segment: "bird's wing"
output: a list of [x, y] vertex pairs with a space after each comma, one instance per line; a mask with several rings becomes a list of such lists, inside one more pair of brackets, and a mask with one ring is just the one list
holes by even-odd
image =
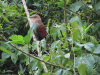
[[45, 38], [46, 38], [46, 30], [44, 25], [42, 24], [44, 23], [39, 23], [38, 32], [39, 34], [42, 39]]

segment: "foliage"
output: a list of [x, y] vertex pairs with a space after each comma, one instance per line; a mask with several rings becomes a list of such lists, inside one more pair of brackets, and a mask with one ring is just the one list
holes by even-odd
[[[30, 15], [30, 16], [35, 13], [40, 15], [44, 24], [45, 24], [46, 29], [47, 33], [47, 37], [39, 42], [40, 41], [31, 41], [33, 31], [31, 27], [29, 30], [29, 25], [27, 19], [26, 14], [24, 10], [23, 3], [22, 5], [21, 0], [10, 0], [6, 1], [0, 0], [0, 34], [1, 34], [7, 38], [10, 41], [6, 42], [0, 37], [0, 74], [20, 74], [27, 75], [31, 74], [38, 75], [85, 75], [100, 75], [100, 29], [99, 31], [100, 25], [100, 1], [98, 0], [86, 0], [88, 1], [80, 0], [66, 0], [67, 12], [67, 19], [68, 23], [66, 27], [64, 20], [63, 0], [48, 0], [50, 1], [44, 0], [26, 0], [27, 5], [30, 10], [29, 9]], [[58, 67], [47, 64], [46, 65], [49, 72], [45, 73], [44, 74], [43, 67], [41, 61], [24, 54], [16, 49], [7, 43], [12, 43], [18, 47], [20, 49], [28, 53], [30, 53], [37, 57], [38, 55], [36, 51], [36, 45], [40, 45], [41, 52], [43, 55], [43, 60], [47, 62], [49, 62], [53, 64], [62, 66], [63, 67], [67, 69], [58, 68]]]

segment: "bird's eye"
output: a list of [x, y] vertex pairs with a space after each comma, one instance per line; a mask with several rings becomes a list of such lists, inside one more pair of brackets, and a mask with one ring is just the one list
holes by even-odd
[[32, 17], [35, 18], [36, 18], [36, 16]]

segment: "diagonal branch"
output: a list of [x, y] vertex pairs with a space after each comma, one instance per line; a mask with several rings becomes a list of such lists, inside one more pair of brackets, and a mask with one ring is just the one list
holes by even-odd
[[[27, 55], [38, 60], [50, 65], [56, 67], [64, 69], [67, 69], [63, 67], [58, 65], [55, 65], [49, 62], [45, 62], [44, 60], [40, 59], [39, 58], [34, 56], [34, 55], [28, 53], [18, 48], [14, 45], [10, 43], [9, 44], [18, 50]], [[0, 37], [7, 42], [8, 42], [8, 40], [0, 34]]]
[[82, 2], [87, 8], [95, 13], [100, 16], [100, 14], [98, 13], [94, 10], [89, 7], [82, 1]]

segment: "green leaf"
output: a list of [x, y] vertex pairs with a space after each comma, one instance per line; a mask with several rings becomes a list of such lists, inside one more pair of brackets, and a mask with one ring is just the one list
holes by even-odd
[[33, 5], [37, 7], [41, 7], [41, 3], [40, 5], [39, 2], [34, 2], [34, 4]]
[[94, 49], [94, 44], [91, 42], [87, 42], [89, 43], [85, 43], [84, 46], [88, 51], [92, 52]]
[[26, 66], [24, 69], [20, 63], [19, 67], [22, 74], [24, 74], [25, 70], [26, 70]]
[[52, 36], [55, 41], [56, 39], [58, 29], [54, 27], [51, 27], [50, 32], [50, 33]]
[[98, 43], [97, 39], [93, 36], [90, 36], [90, 41], [95, 45], [99, 44]]
[[99, 2], [95, 4], [95, 9], [99, 14], [100, 12], [100, 0]]
[[92, 67], [93, 69], [95, 62], [94, 57], [90, 54], [85, 54], [82, 56], [84, 60], [83, 61], [84, 63]]
[[45, 61], [49, 61], [50, 60], [50, 56], [46, 56], [42, 59]]
[[32, 46], [35, 50], [37, 47], [38, 44], [39, 46], [39, 41], [34, 41], [32, 44]]
[[78, 39], [79, 31], [78, 23], [76, 22], [71, 22], [71, 28], [72, 26], [71, 31], [72, 31], [71, 34], [72, 39], [74, 42]]
[[65, 37], [66, 37], [66, 26], [67, 25], [63, 24], [61, 26], [62, 35]]
[[18, 56], [14, 54], [12, 55], [11, 56], [11, 60], [12, 60], [14, 64], [16, 64], [18, 57]]
[[23, 38], [25, 42], [25, 43], [29, 44], [30, 42], [30, 35], [29, 34], [27, 35]]
[[79, 8], [84, 4], [80, 1], [75, 3], [74, 2], [74, 6], [73, 4], [74, 10], [75, 12], [79, 10]]
[[30, 63], [30, 62], [35, 61], [35, 59], [31, 57], [30, 56], [30, 61], [29, 63], [29, 57], [25, 58], [26, 60], [26, 65], [29, 65]]
[[85, 29], [86, 33], [88, 32], [90, 27], [91, 27], [93, 23], [91, 24]]
[[61, 7], [62, 9], [63, 5], [63, 2], [57, 2], [58, 6], [56, 7]]
[[0, 50], [1, 50], [9, 54], [14, 54], [12, 53], [6, 49], [0, 46]]
[[87, 75], [94, 75], [94, 69], [90, 66], [85, 64], [86, 74]]
[[[34, 60], [30, 63], [32, 66], [32, 70], [34, 70], [37, 66], [37, 62], [38, 61]], [[30, 66], [30, 65], [29, 64], [29, 66]]]
[[7, 22], [9, 22], [8, 18], [1, 13], [0, 14], [1, 18], [2, 18]]
[[41, 75], [50, 75], [50, 72], [46, 72]]
[[59, 40], [54, 42], [51, 44], [51, 50], [53, 53], [56, 46], [59, 42]]
[[62, 70], [64, 69], [57, 69], [56, 71], [56, 75], [62, 75]]
[[46, 49], [46, 40], [44, 39], [42, 39], [41, 42], [43, 48]]
[[84, 31], [85, 31], [87, 23], [86, 24], [86, 20], [84, 24], [82, 27]]
[[48, 35], [49, 33], [49, 28], [51, 19], [48, 20], [47, 29], [46, 28]]
[[62, 45], [61, 41], [59, 41], [56, 48], [57, 48], [58, 53], [61, 54], [61, 43]]
[[15, 41], [8, 41], [8, 43], [13, 43], [25, 45], [25, 43], [21, 41], [17, 40], [13, 40]]
[[76, 16], [70, 19], [72, 20], [68, 21], [71, 23], [72, 22], [77, 22], [79, 26], [82, 26], [82, 21], [80, 17], [81, 16]]
[[5, 59], [10, 57], [11, 55], [7, 53], [3, 52], [2, 55], [2, 59]]
[[98, 54], [100, 54], [100, 44], [98, 44], [96, 48], [96, 51], [95, 49], [93, 53]]
[[25, 45], [23, 38], [23, 36], [19, 35], [13, 35], [8, 38], [14, 41], [10, 41], [7, 43], [13, 43]]
[[94, 33], [98, 30], [100, 26], [100, 22], [96, 24], [92, 30], [92, 33]]
[[17, 40], [18, 36], [17, 38], [17, 35], [13, 35], [8, 38], [12, 40]]
[[37, 64], [38, 67], [40, 71], [41, 71], [43, 67], [41, 61], [38, 61]]
[[79, 63], [78, 66], [78, 71], [80, 75], [86, 75], [86, 71], [85, 67], [83, 63]]
[[52, 3], [53, 5], [53, 1], [47, 1], [47, 3], [51, 5]]

